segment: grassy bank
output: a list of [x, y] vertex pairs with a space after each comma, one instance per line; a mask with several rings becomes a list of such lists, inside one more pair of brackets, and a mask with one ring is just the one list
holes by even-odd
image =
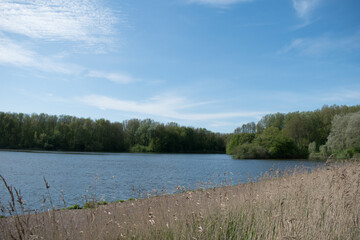
[[317, 170], [310, 173], [299, 171], [278, 178], [276, 171], [271, 176], [267, 175], [257, 183], [251, 183], [235, 186], [231, 186], [157, 197], [114, 204], [99, 205], [95, 208], [79, 210], [51, 211], [44, 213], [17, 216], [0, 219], [0, 239], [156, 239], [358, 239], [360, 232], [360, 161], [346, 163]]

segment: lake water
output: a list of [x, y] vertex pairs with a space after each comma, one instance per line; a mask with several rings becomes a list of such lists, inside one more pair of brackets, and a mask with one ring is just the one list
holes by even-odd
[[[201, 187], [200, 183], [218, 184], [226, 180], [235, 184], [239, 182], [246, 182], [249, 176], [255, 178], [272, 168], [285, 170], [300, 165], [310, 169], [323, 164], [318, 162], [295, 160], [233, 160], [230, 155], [220, 154], [153, 154], [115, 153], [96, 154], [58, 153], [12, 152], [2, 151], [0, 155], [0, 173], [6, 180], [8, 184], [21, 190], [25, 204], [27, 210], [43, 209], [43, 195], [48, 196], [43, 178], [45, 177], [50, 186], [50, 192], [54, 205], [58, 207], [63, 207], [61, 192], [62, 188], [67, 207], [76, 203], [82, 205], [87, 197], [93, 197], [96, 193], [96, 198], [108, 201], [138, 197], [140, 187], [142, 196], [147, 192], [159, 191], [163, 190], [172, 193], [176, 192], [176, 186], [182, 186], [193, 189]], [[9, 197], [4, 184], [0, 181], [0, 204], [6, 207]]]

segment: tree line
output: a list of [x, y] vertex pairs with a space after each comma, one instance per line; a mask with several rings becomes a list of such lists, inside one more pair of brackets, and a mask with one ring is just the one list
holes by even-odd
[[233, 134], [226, 134], [214, 133], [203, 128], [184, 127], [173, 122], [165, 124], [149, 119], [142, 120], [136, 119], [127, 120], [122, 122], [113, 122], [103, 119], [93, 120], [89, 118], [78, 118], [73, 116], [59, 115], [11, 113], [0, 112], [0, 149], [18, 149], [41, 150], [103, 152], [146, 152], [169, 153], [225, 153], [230, 154], [235, 158], [326, 158], [332, 153], [341, 158], [356, 156], [360, 156], [360, 105], [350, 106], [325, 105], [320, 109], [314, 111], [267, 114], [257, 123], [251, 122], [235, 129]]
[[225, 153], [225, 135], [209, 131], [203, 128], [196, 128], [180, 126], [175, 123], [164, 124], [148, 119], [143, 120], [135, 119], [128, 120], [121, 122], [113, 122], [103, 119], [93, 120], [89, 118], [79, 118], [72, 116], [65, 115], [55, 116], [57, 115], [37, 114], [9, 113], [0, 112], [0, 148], [5, 149], [53, 150], [66, 151], [112, 152], [157, 152], [161, 153], [165, 152], [170, 153]]
[[253, 122], [245, 124], [235, 129], [234, 133], [228, 139], [226, 148], [226, 152], [238, 158], [325, 158], [331, 154], [334, 154], [340, 158], [352, 157], [360, 152], [360, 105], [352, 106], [324, 105], [322, 108], [314, 111], [269, 114], [264, 116], [257, 124]]

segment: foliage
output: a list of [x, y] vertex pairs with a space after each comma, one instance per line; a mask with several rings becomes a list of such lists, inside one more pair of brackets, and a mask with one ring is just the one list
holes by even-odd
[[233, 158], [242, 159], [264, 159], [269, 158], [269, 155], [268, 150], [263, 147], [256, 144], [246, 143], [245, 144], [239, 145], [233, 150], [232, 155], [235, 157]]
[[138, 144], [135, 144], [132, 148], [131, 146], [130, 152], [142, 153], [151, 152], [151, 151], [150, 147]]
[[309, 156], [308, 158], [312, 160], [327, 160], [329, 155], [329, 153], [328, 149], [326, 145], [322, 145], [319, 147], [319, 151], [318, 152], [316, 148], [316, 144], [317, 143], [313, 142], [309, 144]]
[[143, 120], [133, 119], [120, 122], [113, 122], [103, 119], [94, 120], [87, 118], [81, 118], [65, 115], [56, 116], [44, 114], [38, 114], [8, 113], [0, 112], [0, 148], [9, 149], [52, 150], [102, 152], [141, 152], [194, 153], [221, 153], [225, 152], [243, 158], [258, 156], [269, 158], [284, 158], [307, 157], [309, 153], [317, 153], [317, 146], [322, 156], [337, 152], [341, 155], [351, 156], [359, 152], [360, 146], [360, 120], [359, 116], [360, 106], [325, 106], [320, 109], [310, 112], [300, 112], [267, 114], [256, 124], [252, 122], [243, 125], [235, 130], [233, 135], [214, 133], [203, 128], [196, 128], [180, 126], [175, 123], [164, 124], [148, 119]]
[[250, 143], [254, 140], [255, 136], [255, 133], [241, 133], [239, 134], [234, 134], [227, 145], [226, 152], [227, 154], [231, 154], [233, 152], [234, 148], [240, 145], [242, 145], [246, 143]]
[[74, 205], [67, 208], [67, 209], [71, 210], [76, 209], [82, 209], [82, 207], [80, 205], [76, 204], [74, 204]]
[[357, 113], [352, 113], [344, 115], [345, 116], [339, 115], [335, 116], [333, 122], [330, 134], [327, 141], [326, 146], [333, 151], [340, 151], [346, 149], [350, 149], [354, 151], [360, 150], [360, 112], [355, 112]]
[[316, 142], [314, 141], [310, 143], [308, 147], [308, 151], [309, 153], [313, 153], [317, 151], [317, 149]]
[[103, 119], [94, 120], [64, 115], [58, 116], [53, 116], [45, 114], [34, 114], [30, 115], [19, 113], [8, 113], [0, 112], [0, 148], [7, 149], [53, 150], [72, 151], [105, 152], [166, 152], [189, 153], [205, 153], [216, 152], [221, 153], [225, 152], [225, 135], [211, 132], [203, 128], [199, 129], [188, 127], [182, 127], [175, 123], [164, 124], [148, 119], [143, 120], [135, 119], [128, 120], [121, 122], [113, 122]]
[[296, 145], [294, 141], [290, 138], [284, 135], [277, 127], [272, 126], [265, 129], [262, 133], [254, 134], [236, 134], [232, 137], [227, 146], [227, 153], [232, 155], [236, 158], [240, 159], [269, 158], [293, 158], [302, 156], [301, 152]]
[[251, 123], [243, 124], [242, 127], [239, 127], [234, 130], [234, 133], [256, 133], [256, 126], [254, 122], [249, 122]]
[[[271, 114], [266, 115], [257, 123], [254, 131], [254, 123], [243, 124], [242, 127], [237, 128], [227, 142], [226, 147], [226, 152], [237, 158], [305, 158], [311, 153], [311, 158], [323, 159], [333, 152], [338, 150], [338, 155], [345, 156], [352, 156], [358, 152], [360, 148], [360, 105], [350, 107], [334, 105], [330, 107], [326, 105], [321, 109], [310, 112], [293, 112], [285, 114], [281, 113]], [[319, 153], [317, 148], [319, 146]]]
[[271, 127], [275, 127], [279, 129], [283, 129], [284, 128], [285, 120], [285, 114], [279, 113], [279, 112], [275, 114], [268, 114], [263, 117], [262, 118], [257, 124], [257, 132], [261, 133], [267, 128]]
[[335, 116], [332, 122], [332, 127], [326, 145], [325, 145], [327, 152], [332, 154], [334, 159], [344, 159], [356, 157], [360, 155], [360, 110], [359, 112], [344, 114], [340, 114]]
[[86, 202], [83, 207], [83, 209], [95, 208], [96, 206], [96, 202]]
[[270, 127], [265, 129], [263, 133], [258, 135], [254, 141], [254, 143], [264, 147], [268, 152], [269, 156], [272, 158], [286, 158], [297, 157], [301, 155], [294, 141], [290, 138], [284, 135], [283, 134], [278, 128], [274, 127]]

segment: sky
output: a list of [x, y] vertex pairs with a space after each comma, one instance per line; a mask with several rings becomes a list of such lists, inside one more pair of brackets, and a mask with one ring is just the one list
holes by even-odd
[[229, 133], [246, 122], [259, 121], [265, 114], [278, 112], [309, 111], [319, 109], [324, 105], [360, 105], [360, 0], [111, 0], [0, 0], [0, 112], [45, 113], [52, 115], [69, 115], [94, 119], [105, 118], [115, 123], [134, 118], [143, 119], [149, 118], [162, 123], [175, 122], [183, 126], [200, 127], [216, 132]]

